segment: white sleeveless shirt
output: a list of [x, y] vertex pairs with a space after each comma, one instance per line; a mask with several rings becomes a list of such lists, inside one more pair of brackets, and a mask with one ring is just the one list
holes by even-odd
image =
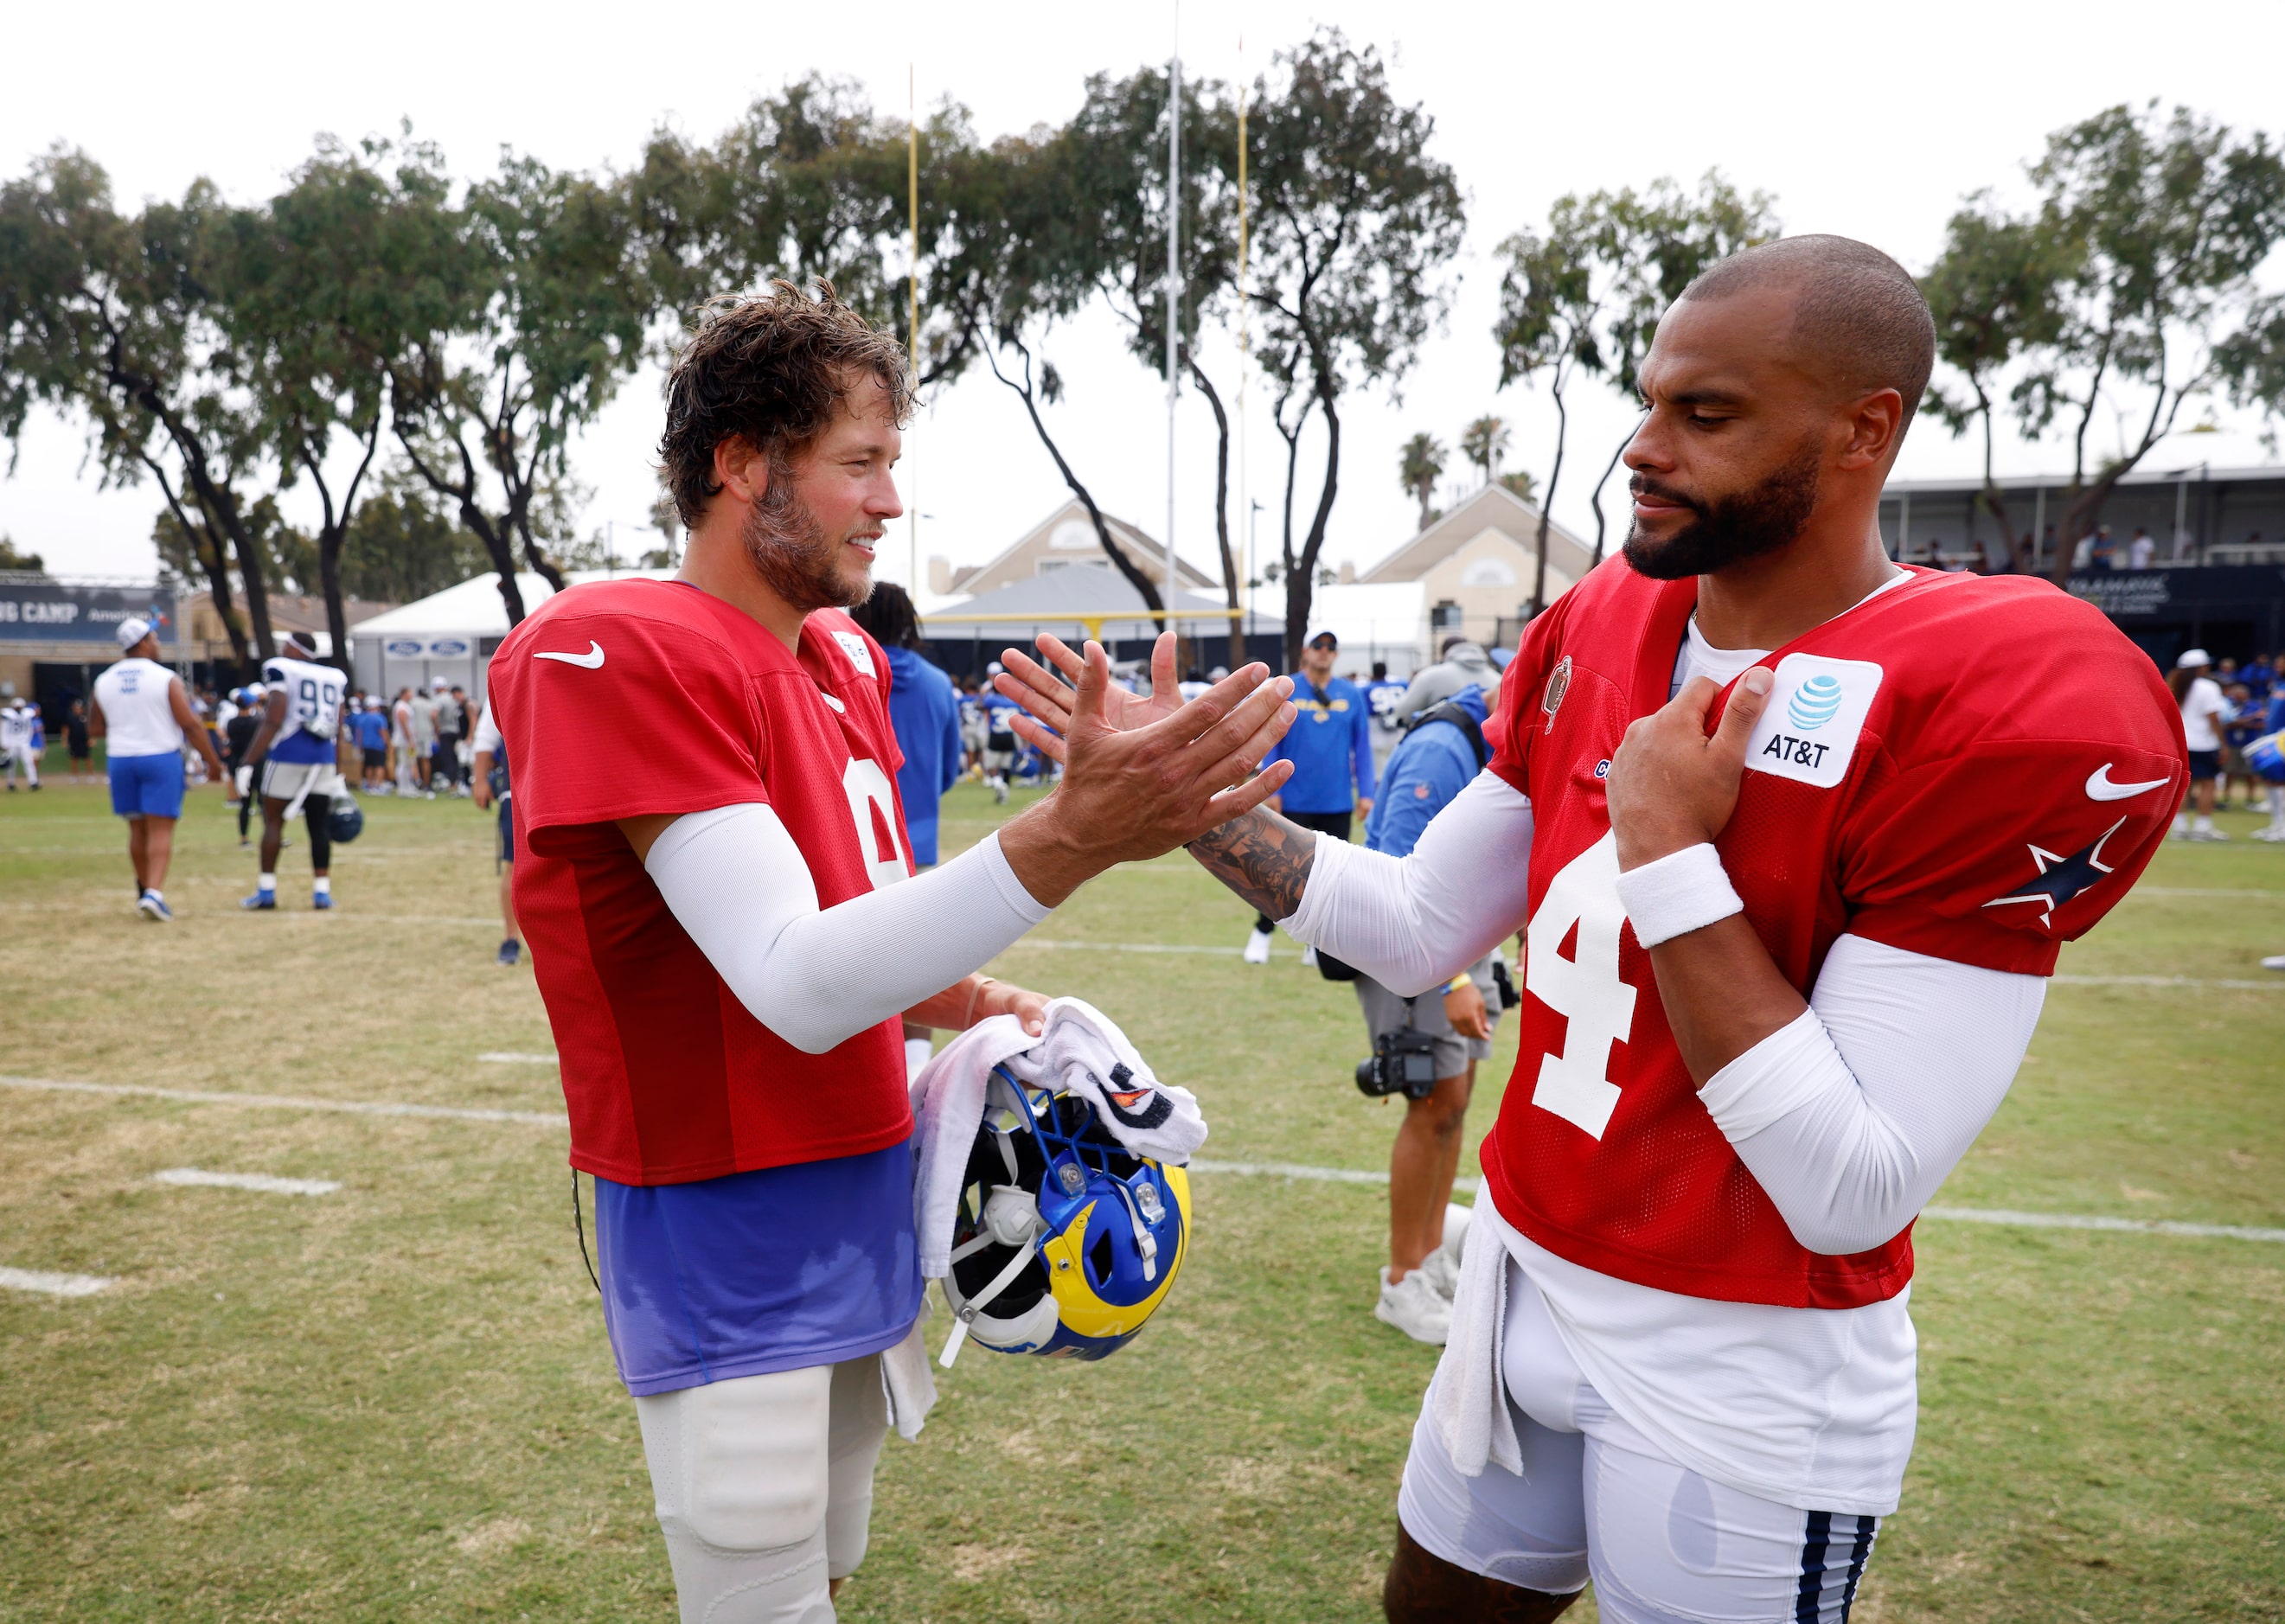
[[105, 718], [108, 757], [120, 757], [179, 753], [185, 745], [184, 734], [173, 713], [169, 699], [169, 687], [179, 679], [169, 668], [146, 658], [132, 657], [122, 659], [97, 677], [93, 693]]

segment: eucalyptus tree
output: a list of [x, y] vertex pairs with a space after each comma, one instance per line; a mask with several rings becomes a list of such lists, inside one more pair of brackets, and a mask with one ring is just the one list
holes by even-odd
[[[2138, 110], [2121, 104], [2055, 133], [2029, 174], [2038, 192], [2038, 230], [2071, 250], [2069, 270], [2058, 281], [2056, 335], [2030, 349], [2017, 392], [2023, 428], [2037, 435], [2061, 420], [2069, 430], [2074, 455], [2053, 566], [2056, 579], [2068, 579], [2077, 540], [2092, 532], [2108, 495], [2172, 428], [2187, 400], [2246, 388], [2242, 357], [2273, 311], [2257, 275], [2285, 230], [2285, 163], [2265, 133], [2238, 137], [2225, 126], [2180, 107], [2162, 120], [2155, 101]], [[2120, 435], [2112, 453], [2091, 463], [2090, 433], [2108, 408]]]
[[[0, 430], [19, 444], [30, 409], [38, 404], [82, 418], [104, 484], [132, 484], [147, 474], [158, 483], [169, 510], [198, 545], [198, 562], [239, 663], [274, 653], [261, 553], [245, 517], [262, 461], [258, 420], [222, 316], [229, 298], [234, 213], [208, 181], [193, 182], [180, 202], [153, 202], [131, 218], [116, 210], [107, 174], [86, 154], [58, 146], [34, 161], [27, 173], [0, 186]], [[234, 561], [248, 612], [241, 621], [231, 591]]]
[[2054, 345], [2061, 333], [2061, 285], [2077, 272], [2076, 246], [2054, 234], [2047, 219], [2008, 216], [1986, 192], [1975, 194], [1949, 220], [1943, 248], [1920, 284], [1935, 321], [1937, 358], [1952, 374], [1928, 392], [1926, 407], [1957, 436], [1980, 426], [1983, 446], [1982, 504], [1998, 525], [2011, 558], [2036, 569], [2037, 537], [2027, 532], [2019, 537], [1994, 476], [1995, 419], [2004, 374], [2021, 356]]
[[[1464, 199], [1453, 170], [1428, 153], [1435, 122], [1422, 107], [1398, 100], [1377, 51], [1353, 47], [1338, 29], [1322, 28], [1306, 43], [1279, 52], [1250, 95], [1249, 158], [1258, 273], [1249, 292], [1262, 319], [1261, 363], [1276, 387], [1272, 414], [1288, 451], [1280, 572], [1285, 592], [1285, 651], [1289, 665], [1298, 665], [1323, 548], [1338, 489], [1341, 451], [1340, 396], [1361, 385], [1396, 388], [1449, 302], [1444, 269], [1459, 249], [1465, 226]], [[1298, 547], [1294, 533], [1294, 485], [1301, 435], [1312, 413], [1325, 424], [1323, 475], [1314, 510]]]
[[511, 625], [526, 613], [516, 576], [520, 561], [560, 591], [565, 579], [534, 524], [551, 490], [568, 477], [571, 439], [597, 416], [641, 361], [653, 302], [627, 187], [605, 178], [553, 170], [534, 159], [504, 154], [497, 175], [471, 187], [455, 208], [422, 197], [418, 227], [404, 233], [420, 255], [412, 270], [430, 280], [420, 318], [389, 368], [392, 428], [405, 461], [485, 545]]
[[1506, 263], [1494, 333], [1501, 351], [1501, 385], [1520, 379], [1544, 381], [1558, 419], [1553, 456], [1536, 530], [1534, 582], [1528, 613], [1535, 616], [1545, 608], [1550, 511], [1559, 482], [1567, 438], [1567, 388], [1579, 373], [1599, 373], [1607, 368], [1597, 326], [1608, 282], [1596, 276], [1594, 241], [1599, 221], [1595, 200], [1566, 196], [1553, 205], [1545, 233], [1525, 231], [1512, 235], [1500, 247]]

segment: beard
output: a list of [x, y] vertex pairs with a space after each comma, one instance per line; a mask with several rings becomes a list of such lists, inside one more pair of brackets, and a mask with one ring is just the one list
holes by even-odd
[[1633, 494], [1648, 494], [1687, 507], [1695, 517], [1671, 537], [1660, 541], [1646, 537], [1637, 521], [1622, 546], [1625, 560], [1637, 573], [1653, 579], [1669, 580], [1716, 572], [1736, 562], [1779, 549], [1798, 538], [1814, 508], [1819, 486], [1822, 448], [1811, 442], [1761, 482], [1743, 491], [1702, 500], [1637, 474], [1629, 483]]
[[865, 602], [873, 590], [868, 571], [847, 572], [838, 565], [840, 541], [829, 537], [795, 488], [791, 470], [773, 459], [768, 487], [750, 510], [740, 537], [747, 556], [764, 581], [779, 597], [805, 614], [822, 608], [852, 608]]

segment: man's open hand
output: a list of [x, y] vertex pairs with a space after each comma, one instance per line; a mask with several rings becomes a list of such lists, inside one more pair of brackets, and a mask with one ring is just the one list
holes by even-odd
[[[1066, 767], [1057, 791], [1001, 830], [1001, 849], [1033, 898], [1056, 906], [1087, 879], [1116, 863], [1158, 856], [1260, 804], [1283, 786], [1292, 767], [1283, 761], [1257, 774], [1256, 767], [1290, 726], [1296, 712], [1288, 700], [1292, 684], [1259, 663], [1248, 665], [1188, 703], [1175, 702], [1171, 645], [1162, 643], [1154, 701], [1143, 702], [1112, 687], [1105, 651], [1091, 640], [1073, 660], [1076, 686], [1063, 697], [1045, 691], [1063, 685], [1041, 668], [1010, 653], [1031, 679], [1001, 686], [1033, 712], [1010, 720], [1020, 734]], [[1054, 639], [1042, 639], [1052, 659], [1072, 652]]]
[[1775, 678], [1766, 667], [1755, 666], [1739, 677], [1716, 732], [1708, 737], [1704, 722], [1719, 687], [1706, 677], [1693, 677], [1663, 709], [1630, 725], [1611, 764], [1606, 781], [1608, 805], [1622, 872], [1718, 836], [1731, 815], [1739, 791], [1747, 741], [1764, 708]]
[[[1015, 731], [1056, 761], [1065, 760], [1060, 734], [1068, 729], [1076, 686], [1084, 674], [1087, 660], [1058, 638], [1042, 633], [1035, 642], [1054, 670], [1013, 647], [1002, 651], [1003, 672], [993, 679], [996, 691], [1023, 707], [1029, 716], [1010, 718]], [[1103, 719], [1115, 731], [1130, 731], [1174, 715], [1182, 705], [1175, 679], [1175, 641], [1173, 632], [1159, 635], [1152, 650], [1152, 694], [1148, 699], [1111, 684], [1104, 695]]]

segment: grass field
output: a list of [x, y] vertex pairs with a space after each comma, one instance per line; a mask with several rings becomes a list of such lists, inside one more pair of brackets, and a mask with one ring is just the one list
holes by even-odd
[[[109, 1290], [75, 1299], [0, 1291], [0, 1619], [26, 1620], [669, 1620], [672, 1600], [631, 1407], [619, 1389], [570, 1228], [562, 1131], [546, 1123], [384, 1117], [0, 1087], [0, 1267], [111, 1276]], [[1099, 1367], [968, 1353], [920, 1443], [884, 1454], [870, 1559], [843, 1597], [847, 1620], [1372, 1620], [1408, 1429], [1434, 1357], [1370, 1318], [1384, 1198], [1372, 1188], [1202, 1174], [1192, 1259], [1167, 1307], [1135, 1346]], [[2285, 1245], [2233, 1239], [1928, 1221], [1919, 1231], [1923, 1415], [1904, 1508], [1886, 1526], [1858, 1607], [1860, 1620], [2285, 1619]], [[0, 1072], [32, 1078], [338, 1101], [561, 1110], [552, 1067], [477, 1058], [552, 1047], [529, 971], [496, 968], [489, 821], [464, 803], [367, 801], [367, 835], [336, 858], [337, 913], [307, 913], [306, 850], [286, 854], [278, 914], [239, 914], [253, 870], [214, 790], [193, 795], [169, 895], [180, 921], [161, 930], [135, 916], [122, 832], [97, 788], [0, 797]], [[2285, 947], [2285, 851], [2242, 840], [2253, 820], [2231, 816], [2232, 845], [2170, 849], [2098, 934], [2067, 953], [2042, 1027], [2010, 1102], [1938, 1198], [1947, 1205], [2267, 1227], [2285, 1225], [2285, 982], [2257, 963]], [[1205, 1103], [1214, 1158], [1384, 1168], [1394, 1110], [1362, 1100], [1347, 1079], [1363, 1043], [1351, 994], [1300, 968], [1290, 943], [1266, 971], [1240, 971], [1245, 911], [1182, 860], [1106, 875], [996, 967], [997, 974], [1093, 999]], [[151, 1175], [177, 1166], [340, 1180], [318, 1198], [160, 1184]], [[997, 812], [966, 787], [946, 810], [951, 845], [979, 839]], [[1512, 1041], [1488, 1069], [1471, 1131], [1490, 1124]], [[1105, 944], [1211, 946], [1217, 953], [1135, 953]], [[2123, 985], [2100, 977], [2156, 976], [2207, 985]]]

